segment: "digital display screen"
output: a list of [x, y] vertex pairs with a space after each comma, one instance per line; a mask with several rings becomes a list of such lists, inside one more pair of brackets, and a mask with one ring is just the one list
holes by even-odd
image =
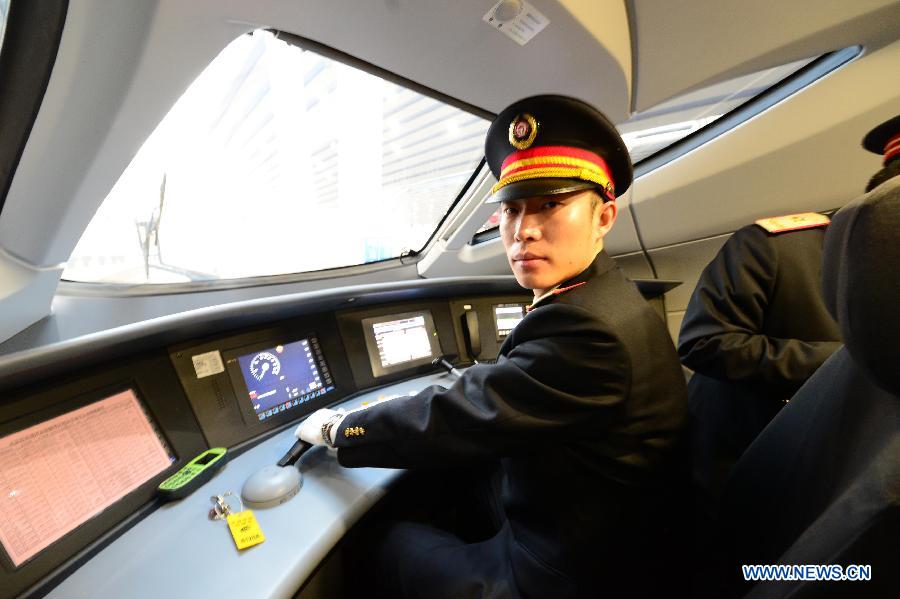
[[379, 376], [395, 371], [427, 363], [440, 354], [440, 348], [430, 311], [422, 311], [372, 318], [362, 320], [374, 376]]
[[378, 349], [379, 359], [383, 367], [388, 367], [425, 358], [431, 358], [432, 354], [428, 331], [425, 326], [424, 316], [420, 315], [408, 318], [381, 323], [373, 323], [373, 331]]
[[133, 390], [126, 390], [96, 402], [0, 438], [0, 542], [16, 567], [169, 467], [175, 458], [157, 433]]
[[506, 337], [525, 316], [526, 312], [524, 305], [516, 304], [501, 304], [494, 306], [494, 316], [498, 337], [502, 338]]
[[317, 339], [313, 337], [246, 354], [237, 358], [240, 370], [248, 392], [248, 399], [257, 418], [261, 421], [334, 390], [331, 376], [324, 361]]
[[219, 456], [213, 453], [209, 453], [192, 462], [196, 465], [205, 465], [211, 462]]

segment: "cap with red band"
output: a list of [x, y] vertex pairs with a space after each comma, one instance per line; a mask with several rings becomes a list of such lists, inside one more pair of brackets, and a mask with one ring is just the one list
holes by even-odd
[[884, 147], [883, 153], [884, 155], [884, 164], [886, 164], [893, 158], [900, 155], [900, 134], [896, 134], [888, 140]]
[[603, 159], [595, 153], [575, 147], [563, 146], [544, 146], [512, 152], [502, 163], [499, 181], [492, 189], [492, 193], [512, 183], [529, 179], [550, 178], [567, 178], [578, 179], [597, 184], [610, 201], [615, 199], [615, 186], [608, 167]]
[[613, 200], [630, 187], [633, 175], [628, 151], [614, 126], [602, 113], [582, 101], [562, 96], [546, 95], [527, 98], [515, 103], [500, 113], [491, 125], [486, 138], [486, 155], [489, 166], [497, 179], [488, 202], [493, 202], [570, 192], [594, 188], [607, 200]]
[[900, 157], [900, 116], [897, 116], [882, 123], [870, 131], [865, 137], [863, 141], [863, 147], [867, 150], [876, 154], [883, 155], [883, 165], [885, 166], [890, 162]]

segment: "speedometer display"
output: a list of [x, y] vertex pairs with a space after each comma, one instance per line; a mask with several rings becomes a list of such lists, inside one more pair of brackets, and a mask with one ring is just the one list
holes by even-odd
[[281, 370], [281, 362], [277, 357], [268, 351], [257, 353], [252, 359], [249, 368], [251, 375], [258, 381], [263, 381], [266, 375], [275, 376], [279, 375]]
[[237, 358], [243, 378], [247, 388], [248, 399], [255, 415], [261, 421], [334, 390], [333, 382], [316, 337], [311, 337], [289, 343], [259, 350]]

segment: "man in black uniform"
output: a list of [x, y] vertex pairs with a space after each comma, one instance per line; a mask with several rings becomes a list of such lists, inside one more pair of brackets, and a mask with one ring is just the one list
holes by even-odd
[[685, 513], [672, 514], [682, 468], [682, 438], [686, 420], [686, 393], [679, 363], [664, 324], [603, 249], [603, 238], [616, 220], [615, 198], [631, 185], [632, 170], [628, 152], [613, 125], [597, 110], [581, 101], [559, 96], [538, 96], [519, 101], [500, 113], [488, 131], [485, 155], [497, 180], [491, 200], [502, 202], [501, 234], [510, 265], [519, 283], [536, 295], [528, 314], [505, 339], [496, 364], [471, 366], [450, 389], [431, 387], [414, 396], [387, 401], [344, 415], [326, 409], [313, 414], [297, 431], [305, 441], [336, 446], [339, 463], [348, 467], [432, 468], [501, 461], [503, 527], [485, 542], [467, 543], [451, 532], [420, 524], [398, 523], [391, 527], [371, 555], [389, 597], [641, 597], [673, 584], [658, 573], [672, 559], [665, 536]]
[[[689, 386], [689, 403], [693, 426], [694, 477], [711, 510], [735, 462], [792, 395], [840, 345], [839, 329], [824, 305], [821, 288], [822, 245], [829, 218], [814, 212], [760, 220], [735, 232], [703, 272], [691, 298], [680, 331], [678, 351], [684, 364], [695, 371]], [[867, 150], [885, 156], [882, 169], [872, 177], [864, 191], [868, 192], [900, 172], [900, 117], [894, 117], [872, 130], [862, 142]]]
[[[900, 224], [900, 117], [895, 117], [867, 133], [862, 146], [875, 154], [884, 154], [884, 167], [870, 180], [864, 195], [853, 200], [838, 212], [825, 238], [823, 262], [823, 295], [840, 325], [846, 345], [822, 366], [740, 459], [724, 493], [721, 523], [721, 573], [724, 585], [714, 597], [850, 597], [854, 599], [896, 597], [900, 588], [900, 571], [897, 567], [900, 533], [900, 372], [897, 368], [900, 325], [896, 308], [900, 287], [895, 270], [900, 261], [896, 230]], [[871, 580], [860, 583], [802, 580], [754, 583], [743, 578], [741, 564], [865, 564], [870, 568]]]
[[821, 293], [821, 263], [823, 239], [829, 218], [815, 212], [760, 220], [735, 232], [703, 271], [687, 307], [679, 337], [678, 351], [683, 364], [695, 371], [688, 386], [692, 429], [694, 478], [702, 495], [703, 509], [712, 510], [726, 480], [738, 458], [786, 402], [818, 367], [840, 346], [839, 329], [827, 310]]

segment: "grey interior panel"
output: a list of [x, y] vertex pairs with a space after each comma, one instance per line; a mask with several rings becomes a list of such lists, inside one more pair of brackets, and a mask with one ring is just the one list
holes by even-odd
[[718, 252], [730, 234], [675, 245], [649, 251], [658, 275], [662, 279], [681, 280], [683, 284], [666, 293], [667, 311], [671, 312], [685, 309], [698, 280], [701, 272]]
[[[767, 0], [750, 3], [734, 0], [711, 3], [701, 0], [680, 1], [677, 10], [660, 10], [666, 3], [629, 0], [630, 13], [639, 33], [635, 39], [635, 50], [642, 66], [638, 69], [634, 104], [637, 110], [642, 110], [683, 91], [706, 83], [816, 55], [866, 39], [874, 47], [893, 40], [892, 33], [900, 29], [900, 12], [896, 0], [870, 0], [859, 2], [828, 1], [818, 3], [814, 9], [803, 3]], [[672, 54], [677, 53], [682, 60], [672, 61]], [[722, 48], [728, 51], [710, 51], [714, 48]]]
[[652, 261], [660, 278], [682, 280], [682, 284], [668, 292], [665, 297], [666, 309], [666, 322], [673, 339], [677, 343], [678, 333], [686, 307], [702, 271], [717, 253], [731, 234], [728, 234], [653, 250], [649, 252]]
[[[900, 41], [847, 64], [724, 135], [635, 180], [633, 196], [634, 210], [646, 249], [660, 248], [692, 239], [701, 239], [730, 232], [759, 218], [800, 212], [825, 210], [841, 206], [860, 194], [869, 178], [880, 166], [879, 157], [860, 148], [860, 139], [870, 128], [896, 114], [900, 90], [884, 73], [893, 71], [900, 60]], [[851, 89], [866, 88], [866, 94], [851, 93], [838, 111], [831, 99], [842, 97], [847, 86]]]
[[668, 311], [666, 314], [666, 322], [670, 335], [672, 338], [674, 343], [677, 345], [681, 325], [685, 314], [685, 310], [680, 310], [678, 311]]
[[636, 253], [622, 254], [614, 257], [617, 265], [621, 268], [625, 275], [631, 279], [650, 279], [655, 278], [653, 272], [647, 259], [643, 252], [634, 252]]

